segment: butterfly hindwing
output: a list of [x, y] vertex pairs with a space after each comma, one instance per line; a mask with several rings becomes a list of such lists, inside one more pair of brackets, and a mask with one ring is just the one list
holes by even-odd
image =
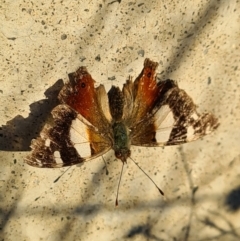
[[85, 67], [80, 67], [77, 71], [69, 75], [70, 81], [64, 86], [59, 95], [60, 102], [65, 104], [69, 106], [91, 123], [94, 126], [98, 128], [99, 132], [104, 132], [106, 129], [106, 127], [110, 127], [109, 121], [106, 117], [110, 118], [108, 101], [106, 92], [104, 87], [101, 85], [96, 88], [95, 86], [95, 82], [90, 75]]
[[142, 71], [133, 83], [130, 78], [124, 85], [123, 89], [123, 93], [125, 98], [124, 115], [123, 117], [130, 128], [140, 121], [145, 117], [146, 113], [149, 113], [154, 106], [155, 106], [155, 102], [158, 96], [161, 87], [158, 86], [155, 80], [155, 74], [158, 64], [158, 63], [148, 60], [150, 59], [145, 59], [144, 63], [144, 67]]

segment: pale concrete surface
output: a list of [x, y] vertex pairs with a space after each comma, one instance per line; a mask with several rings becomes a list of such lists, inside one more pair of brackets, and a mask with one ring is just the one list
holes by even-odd
[[[1, 225], [0, 240], [45, 240], [49, 241], [66, 240], [219, 240], [240, 240], [240, 130], [239, 125], [240, 109], [239, 92], [240, 37], [239, 0], [221, 1], [89, 1], [50, 1], [40, 2], [39, 1], [2, 1], [0, 5], [0, 54], [1, 58], [0, 93], [1, 104], [0, 109], [0, 150], [1, 167], [0, 172], [0, 219]], [[108, 163], [109, 175], [105, 174], [104, 164], [101, 158], [89, 162], [80, 167], [73, 167], [55, 184], [54, 180], [65, 170], [61, 169], [38, 169], [23, 164], [23, 159], [29, 149], [30, 139], [36, 136], [50, 111], [57, 103], [56, 96], [63, 83], [60, 79], [67, 81], [67, 73], [73, 72], [81, 65], [87, 66], [94, 79], [109, 87], [113, 84], [121, 86], [129, 74], [136, 77], [140, 73], [145, 56], [161, 63], [158, 70], [161, 78], [171, 78], [177, 80], [181, 88], [185, 89], [199, 107], [199, 111], [211, 111], [218, 117], [221, 125], [215, 133], [201, 140], [181, 146], [161, 148], [132, 148], [132, 156], [165, 192], [165, 197], [160, 196], [153, 184], [130, 160], [125, 168], [119, 194], [119, 208], [114, 206], [121, 165], [120, 161], [114, 161], [113, 152], [105, 156]]]

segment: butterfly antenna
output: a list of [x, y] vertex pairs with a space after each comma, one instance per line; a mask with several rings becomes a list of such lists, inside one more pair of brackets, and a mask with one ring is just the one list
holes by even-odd
[[120, 175], [118, 186], [117, 190], [117, 194], [116, 199], [115, 206], [118, 206], [118, 197], [120, 185], [121, 180], [123, 171], [124, 163], [123, 163]]
[[160, 194], [164, 196], [164, 193], [157, 185], [153, 180], [141, 167], [130, 157], [130, 159], [134, 162], [136, 166], [138, 166], [139, 169], [149, 178], [158, 190], [160, 193]]
[[102, 157], [105, 164], [106, 171], [106, 175], [110, 174], [109, 173], [108, 169], [107, 168], [107, 164], [103, 156]]
[[71, 166], [67, 168], [58, 178], [54, 180], [54, 184], [55, 183], [68, 171], [71, 167]]

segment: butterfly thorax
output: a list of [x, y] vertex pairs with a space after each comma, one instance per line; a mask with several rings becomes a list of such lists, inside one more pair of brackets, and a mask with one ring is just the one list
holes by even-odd
[[112, 127], [113, 128], [113, 132], [114, 140], [113, 148], [115, 152], [115, 156], [119, 159], [124, 163], [125, 163], [127, 159], [130, 155], [131, 154], [130, 149], [130, 145], [129, 131], [126, 125], [122, 122], [115, 122]]
[[110, 111], [112, 118], [113, 141], [113, 150], [114, 148], [116, 158], [120, 159], [124, 164], [130, 155], [130, 145], [129, 130], [126, 125], [123, 121], [123, 110], [125, 101], [123, 93], [119, 88], [119, 87], [112, 86], [112, 87], [108, 93]]

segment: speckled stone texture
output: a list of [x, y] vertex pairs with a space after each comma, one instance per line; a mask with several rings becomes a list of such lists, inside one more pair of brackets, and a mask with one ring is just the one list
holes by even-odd
[[[240, 153], [239, 149], [240, 137], [239, 119], [240, 111], [239, 75], [240, 71], [240, 4], [238, 0], [224, 1], [195, 0], [191, 1], [111, 1], [22, 1], [1, 1], [0, 6], [0, 117], [0, 162], [0, 240], [45, 240], [49, 241], [68, 240], [150, 240], [178, 241], [215, 240], [225, 241], [240, 240]], [[111, 152], [104, 156], [109, 172], [107, 176], [104, 161], [100, 158], [90, 161], [79, 167], [72, 167], [58, 181], [54, 182], [65, 169], [37, 169], [24, 164], [23, 159], [28, 153], [31, 139], [37, 136], [53, 107], [57, 105], [57, 94], [68, 78], [68, 74], [74, 71], [80, 66], [86, 66], [96, 81], [110, 88], [112, 84], [122, 86], [129, 74], [135, 77], [141, 72], [143, 61], [147, 57], [160, 63], [158, 70], [160, 79], [170, 78], [178, 81], [179, 87], [185, 90], [199, 107], [199, 112], [208, 111], [213, 113], [219, 118], [220, 126], [213, 134], [191, 143], [180, 146], [157, 148], [132, 147], [132, 157], [152, 178], [165, 193], [165, 197], [161, 196], [147, 177], [129, 160], [124, 169], [119, 195], [119, 207], [115, 207], [116, 191], [122, 164]]]

